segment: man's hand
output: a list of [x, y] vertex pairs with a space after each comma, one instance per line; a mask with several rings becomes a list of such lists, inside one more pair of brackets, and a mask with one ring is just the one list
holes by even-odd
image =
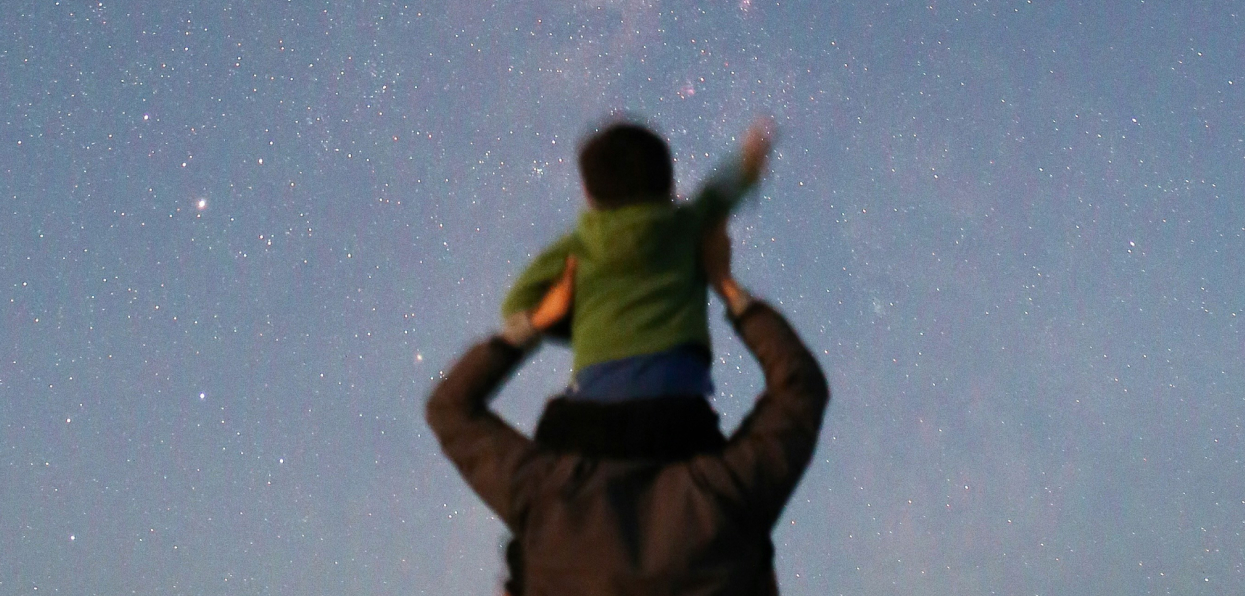
[[729, 304], [733, 295], [737, 294], [740, 289], [731, 275], [731, 236], [726, 234], [726, 227], [727, 219], [723, 219], [710, 226], [701, 242], [701, 259], [705, 268], [705, 275], [708, 279], [708, 283], [718, 295]]
[[730, 267], [731, 253], [730, 239], [727, 232], [728, 219], [724, 218], [716, 222], [712, 223], [705, 233], [701, 245], [701, 256], [708, 283], [717, 293], [722, 294], [721, 284], [731, 277]]
[[727, 219], [723, 218], [710, 227], [702, 240], [701, 255], [708, 282], [728, 306], [736, 315], [736, 307], [742, 304], [746, 294], [732, 277], [730, 266], [731, 256], [730, 239], [727, 232]]
[[543, 333], [566, 318], [569, 314], [573, 300], [575, 274], [577, 266], [576, 258], [572, 255], [567, 257], [566, 264], [563, 272], [556, 282], [552, 285], [536, 308], [532, 310], [529, 316], [532, 327], [539, 332]]
[[755, 120], [746, 133], [742, 145], [742, 171], [745, 183], [749, 185], [754, 184], [761, 176], [766, 168], [775, 133], [775, 125], [773, 119], [768, 117], [763, 117]]

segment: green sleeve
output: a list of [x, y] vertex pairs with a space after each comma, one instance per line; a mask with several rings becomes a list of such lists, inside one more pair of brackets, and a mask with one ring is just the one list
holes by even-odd
[[755, 185], [745, 183], [743, 176], [740, 156], [732, 156], [704, 185], [696, 194], [690, 204], [697, 215], [697, 219], [702, 223], [715, 221], [725, 217], [737, 208]]
[[518, 277], [502, 303], [502, 316], [503, 320], [515, 313], [529, 310], [535, 307], [564, 269], [567, 256], [571, 253], [571, 248], [574, 238], [573, 234], [567, 234], [548, 247], [536, 257]]

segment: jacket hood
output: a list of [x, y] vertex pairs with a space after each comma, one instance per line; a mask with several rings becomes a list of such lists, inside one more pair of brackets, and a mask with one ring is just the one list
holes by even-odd
[[644, 202], [607, 210], [587, 209], [580, 214], [577, 234], [586, 257], [599, 263], [615, 263], [660, 258], [669, 235], [673, 233], [677, 209], [673, 203]]

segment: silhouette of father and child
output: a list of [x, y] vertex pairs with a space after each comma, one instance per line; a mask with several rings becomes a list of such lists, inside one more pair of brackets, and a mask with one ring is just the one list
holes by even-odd
[[[503, 303], [502, 331], [467, 350], [436, 387], [427, 404], [427, 418], [444, 451], [469, 485], [514, 534], [505, 552], [510, 575], [504, 586], [509, 596], [580, 595], [777, 595], [771, 531], [813, 454], [830, 391], [820, 367], [789, 324], [773, 307], [751, 296], [731, 276], [727, 218], [758, 183], [765, 170], [772, 139], [772, 125], [763, 119], [746, 131], [739, 155], [727, 161], [690, 201], [676, 200], [671, 152], [663, 139], [645, 126], [624, 120], [607, 126], [581, 143], [578, 160], [587, 202], [575, 228], [542, 251], [519, 277]], [[708, 399], [713, 392], [707, 303], [709, 286], [723, 299], [730, 323], [764, 371], [765, 386], [754, 407], [730, 437], [724, 436]], [[517, 431], [487, 407], [490, 398], [545, 336], [569, 340], [573, 355], [573, 374], [567, 390], [548, 402], [532, 439]]]

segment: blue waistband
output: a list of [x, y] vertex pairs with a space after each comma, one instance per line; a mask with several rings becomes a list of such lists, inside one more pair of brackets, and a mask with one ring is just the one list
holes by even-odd
[[566, 392], [568, 399], [607, 402], [615, 402], [635, 399], [678, 395], [683, 396], [708, 396], [714, 393], [710, 372], [711, 360], [705, 347], [692, 344], [686, 344], [666, 351], [603, 362], [585, 367], [576, 374]]

